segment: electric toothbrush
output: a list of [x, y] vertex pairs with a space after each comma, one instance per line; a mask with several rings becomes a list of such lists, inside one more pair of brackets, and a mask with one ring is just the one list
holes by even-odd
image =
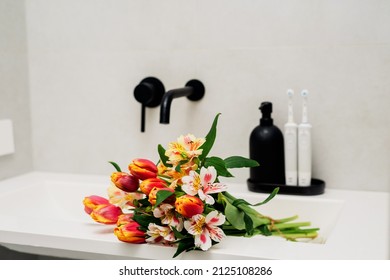
[[298, 175], [297, 166], [297, 125], [294, 121], [293, 116], [293, 97], [294, 93], [292, 89], [287, 90], [288, 102], [288, 120], [284, 127], [285, 137], [284, 136], [285, 156], [285, 177], [286, 185], [291, 186], [297, 186], [298, 184], [297, 179]]
[[298, 127], [298, 186], [311, 186], [311, 171], [312, 167], [311, 156], [311, 126], [308, 121], [308, 91], [304, 89], [301, 94], [303, 98], [302, 113], [302, 121]]

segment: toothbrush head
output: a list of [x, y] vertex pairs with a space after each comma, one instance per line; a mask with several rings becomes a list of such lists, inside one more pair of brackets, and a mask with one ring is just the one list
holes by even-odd
[[294, 93], [292, 89], [288, 89], [287, 91], [288, 101], [288, 121], [289, 123], [293, 123], [294, 122], [293, 119], [293, 97]]
[[308, 123], [308, 94], [309, 96], [308, 90], [304, 89], [306, 90], [302, 90], [301, 94], [303, 98], [302, 115], [302, 123]]

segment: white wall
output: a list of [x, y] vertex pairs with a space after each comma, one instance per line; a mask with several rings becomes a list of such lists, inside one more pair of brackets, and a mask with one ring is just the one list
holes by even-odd
[[32, 170], [33, 166], [32, 158], [31, 135], [30, 108], [28, 85], [28, 76], [26, 34], [25, 8], [24, 1], [0, 0], [0, 119], [11, 119], [13, 122], [16, 153], [3, 156], [0, 156], [0, 179], [2, 179], [24, 173]]
[[[231, 155], [248, 155], [249, 134], [259, 121], [258, 105], [265, 100], [273, 102], [275, 123], [281, 128], [286, 120], [286, 88], [294, 88], [297, 92], [306, 87], [310, 92], [310, 119], [313, 126], [314, 177], [324, 179], [330, 188], [378, 190], [389, 190], [390, 150], [390, 115], [388, 109], [390, 99], [390, 0], [297, 0], [293, 1], [237, 0], [212, 1], [200, 0], [132, 0], [105, 1], [101, 0], [26, 0], [29, 78], [32, 114], [34, 167], [39, 170], [84, 173], [109, 174], [113, 170], [106, 162], [113, 159], [125, 167], [132, 158], [143, 157], [157, 160], [157, 143], [166, 144], [181, 134], [190, 132], [205, 137], [215, 113], [222, 112], [214, 155], [223, 157]], [[155, 76], [162, 80], [167, 89], [182, 87], [190, 78], [200, 79], [206, 86], [206, 98], [195, 104], [183, 98], [172, 101], [171, 125], [158, 124], [159, 109], [147, 110], [146, 134], [140, 133], [140, 106], [133, 98], [133, 88], [146, 76]], [[249, 174], [248, 169], [235, 172], [237, 182], [245, 182]]]

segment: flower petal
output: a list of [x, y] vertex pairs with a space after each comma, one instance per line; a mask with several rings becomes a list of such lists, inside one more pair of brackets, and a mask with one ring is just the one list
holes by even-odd
[[226, 219], [224, 215], [216, 210], [212, 211], [206, 216], [205, 221], [208, 226], [218, 226], [224, 224]]
[[205, 187], [209, 184], [213, 183], [215, 180], [217, 176], [217, 174], [216, 170], [213, 166], [209, 166], [207, 169], [203, 167], [201, 169], [200, 174], [201, 180], [203, 187]]
[[208, 228], [210, 236], [211, 239], [217, 242], [219, 242], [226, 236], [224, 232], [221, 228], [217, 227], [211, 227], [213, 228]]
[[200, 248], [204, 251], [208, 250], [211, 246], [212, 244], [209, 233], [207, 229], [205, 229], [200, 235], [196, 235], [194, 239], [195, 243], [194, 241], [195, 246]]
[[198, 194], [200, 199], [204, 201], [205, 201], [206, 204], [213, 205], [215, 202], [214, 198], [210, 195], [206, 194], [203, 190], [198, 190]]

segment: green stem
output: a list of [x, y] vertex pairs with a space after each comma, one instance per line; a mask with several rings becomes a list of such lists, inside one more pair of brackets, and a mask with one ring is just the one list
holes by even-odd
[[298, 219], [298, 215], [295, 215], [293, 216], [281, 219], [277, 219], [273, 221], [277, 224], [285, 223]]
[[289, 228], [297, 228], [305, 226], [309, 226], [311, 225], [310, 222], [301, 222], [297, 223], [289, 223], [273, 224], [269, 225], [268, 228], [270, 231], [277, 230], [281, 230]]

